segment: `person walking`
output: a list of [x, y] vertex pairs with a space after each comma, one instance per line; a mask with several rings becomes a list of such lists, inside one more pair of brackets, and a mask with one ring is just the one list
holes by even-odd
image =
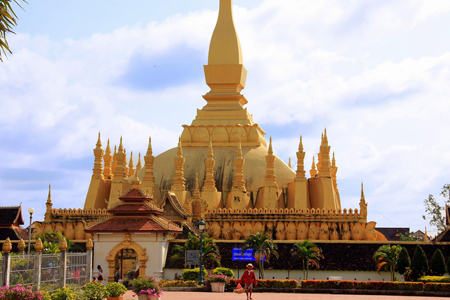
[[256, 287], [256, 281], [255, 274], [253, 270], [253, 266], [251, 263], [247, 264], [247, 270], [245, 270], [240, 281], [244, 286], [246, 292], [247, 298], [247, 300], [251, 300], [252, 298], [252, 290], [255, 285]]
[[103, 279], [103, 271], [100, 264], [99, 266], [98, 264], [97, 268], [98, 270], [98, 274], [97, 279], [98, 283], [102, 283]]

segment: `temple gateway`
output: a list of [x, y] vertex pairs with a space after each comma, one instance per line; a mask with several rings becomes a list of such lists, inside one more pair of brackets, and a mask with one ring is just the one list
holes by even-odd
[[[323, 132], [317, 155], [311, 162], [305, 162], [305, 154], [301, 136], [296, 154], [297, 162], [293, 169], [274, 154], [272, 144], [276, 142], [266, 138], [266, 132], [256, 123], [245, 107], [248, 101], [242, 93], [246, 83], [247, 70], [244, 66], [240, 42], [234, 24], [232, 10], [232, 0], [220, 0], [219, 16], [209, 46], [208, 62], [204, 67], [206, 83], [210, 89], [203, 97], [206, 102], [190, 125], [184, 125], [177, 146], [154, 157], [150, 138], [143, 162], [140, 153], [134, 165], [132, 152], [128, 159], [125, 147], [126, 137], [113, 147], [108, 139], [104, 150], [100, 134], [94, 151], [94, 169], [83, 209], [53, 209], [49, 192], [44, 223], [35, 225], [38, 232], [59, 231], [70, 239], [81, 241], [93, 238], [96, 249], [100, 247], [102, 232], [113, 231], [117, 236], [109, 242], [122, 240], [123, 245], [131, 245], [137, 237], [132, 230], [139, 231], [139, 226], [127, 226], [127, 208], [130, 216], [139, 216], [145, 224], [152, 224], [145, 233], [150, 235], [159, 247], [182, 232], [195, 231], [194, 223], [203, 217], [207, 223], [209, 236], [219, 240], [244, 240], [249, 234], [263, 231], [276, 240], [342, 240], [367, 241], [386, 240], [384, 236], [375, 230], [376, 222], [367, 222], [367, 205], [361, 185], [361, 199], [356, 208], [342, 208], [337, 181], [337, 167], [335, 155], [331, 154], [327, 130]], [[102, 253], [111, 265], [118, 246], [114, 253]], [[136, 251], [143, 260], [146, 256], [144, 249], [136, 246]], [[311, 167], [307, 178], [305, 164]], [[158, 273], [162, 268], [163, 264], [158, 264]], [[128, 230], [127, 235], [122, 237], [124, 230]], [[130, 200], [130, 195], [135, 195], [135, 200]]]

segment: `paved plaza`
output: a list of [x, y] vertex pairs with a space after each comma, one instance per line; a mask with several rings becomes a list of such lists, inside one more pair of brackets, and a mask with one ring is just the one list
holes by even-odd
[[[255, 293], [252, 297], [253, 300], [309, 300], [348, 300], [352, 299], [365, 300], [396, 300], [409, 299], [413, 298], [419, 300], [429, 300], [433, 299], [436, 300], [436, 297], [401, 296], [370, 295], [343, 295], [325, 294], [281, 293]], [[212, 299], [217, 300], [246, 300], [246, 294], [224, 293], [198, 292], [178, 292], [168, 291], [163, 294], [160, 300], [201, 300], [203, 299], [208, 300]], [[129, 290], [124, 296], [124, 300], [132, 299], [136, 300], [138, 297], [133, 297], [133, 293]]]

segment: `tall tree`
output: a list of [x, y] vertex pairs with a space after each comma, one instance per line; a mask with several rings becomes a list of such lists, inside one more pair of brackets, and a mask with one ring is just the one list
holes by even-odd
[[[424, 199], [425, 211], [429, 216], [430, 219], [429, 224], [436, 227], [439, 231], [443, 231], [446, 227], [445, 213], [445, 207], [450, 204], [450, 184], [445, 184], [442, 188], [441, 195], [446, 199], [443, 206], [440, 205], [438, 201], [434, 197], [431, 193], [425, 201]], [[426, 215], [423, 215], [423, 218], [426, 219]]]
[[[221, 267], [220, 258], [221, 260], [220, 252], [217, 246], [214, 242], [212, 238], [210, 238], [205, 234], [203, 234], [202, 244], [202, 259], [205, 264], [205, 268], [212, 268], [216, 265]], [[200, 238], [190, 232], [187, 240], [183, 246], [179, 245], [175, 245], [172, 250], [173, 255], [169, 259], [184, 259], [186, 250], [200, 250]]]
[[412, 265], [412, 270], [416, 275], [413, 277], [419, 277], [424, 275], [429, 271], [429, 267], [428, 260], [424, 251], [419, 245], [417, 245], [414, 252], [413, 256]]
[[[19, 1], [15, 0], [0, 0], [0, 61], [2, 61], [2, 52], [6, 56], [7, 52], [12, 53], [9, 47], [8, 43], [6, 39], [6, 34], [9, 33], [15, 34], [12, 28], [17, 25], [16, 21], [17, 17], [10, 3], [13, 1], [20, 7]], [[21, 0], [24, 1], [26, 4], [26, 0]]]
[[400, 252], [397, 264], [397, 269], [399, 273], [403, 275], [406, 271], [406, 268], [411, 268], [411, 261], [407, 249], [404, 247], [403, 246]]
[[303, 242], [296, 243], [291, 250], [291, 255], [295, 258], [302, 260], [303, 270], [303, 278], [307, 280], [308, 278], [309, 267], [315, 267], [320, 268], [319, 260], [324, 258], [322, 251], [317, 245], [313, 243], [308, 240], [304, 240]]
[[433, 275], [441, 276], [447, 272], [445, 261], [443, 254], [440, 249], [436, 249], [432, 257], [430, 265], [430, 269]]
[[278, 249], [276, 244], [274, 244], [272, 239], [266, 233], [259, 232], [255, 234], [250, 234], [245, 241], [242, 248], [242, 252], [248, 249], [252, 249], [254, 250], [253, 254], [256, 259], [258, 263], [261, 274], [262, 279], [264, 279], [264, 258], [269, 262], [271, 255], [273, 255], [278, 259], [279, 255], [277, 251]]
[[378, 273], [382, 268], [386, 268], [390, 271], [391, 275], [391, 281], [395, 281], [394, 280], [395, 271], [397, 264], [402, 247], [399, 245], [384, 245], [379, 247], [377, 251], [374, 253], [373, 258], [375, 260], [377, 268]]

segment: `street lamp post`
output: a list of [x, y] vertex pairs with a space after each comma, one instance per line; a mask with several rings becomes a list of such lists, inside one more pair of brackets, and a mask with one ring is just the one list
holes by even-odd
[[31, 230], [32, 220], [32, 216], [34, 212], [34, 208], [30, 207], [28, 210], [28, 211], [30, 215], [30, 220], [29, 231], [28, 248], [28, 257], [27, 268], [28, 270], [30, 255], [31, 238]]
[[204, 231], [206, 227], [206, 223], [204, 221], [202, 217], [201, 220], [197, 223], [195, 224], [198, 226], [200, 233], [200, 268], [199, 281], [199, 285], [203, 285], [204, 284], [203, 277], [203, 269], [202, 250], [203, 246], [202, 241], [203, 231]]

